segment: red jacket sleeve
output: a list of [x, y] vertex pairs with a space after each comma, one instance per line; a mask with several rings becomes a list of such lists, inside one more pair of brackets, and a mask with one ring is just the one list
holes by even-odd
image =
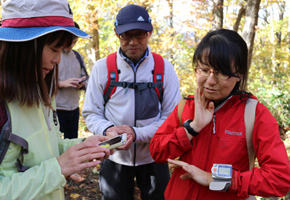
[[171, 113], [165, 121], [160, 127], [155, 134], [151, 141], [149, 148], [151, 154], [153, 158], [156, 162], [162, 163], [167, 162], [168, 157], [169, 158], [174, 159], [180, 156], [185, 152], [191, 149], [192, 145], [188, 138], [184, 129], [184, 127], [180, 127], [177, 112], [177, 107], [179, 106], [176, 106], [172, 113]]

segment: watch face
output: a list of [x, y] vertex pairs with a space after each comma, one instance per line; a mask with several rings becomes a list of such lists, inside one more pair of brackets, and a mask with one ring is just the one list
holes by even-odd
[[227, 179], [231, 179], [232, 175], [232, 165], [220, 164], [214, 164], [212, 168], [212, 174], [214, 178]]
[[231, 168], [229, 167], [219, 166], [218, 168], [218, 172], [219, 176], [231, 176]]

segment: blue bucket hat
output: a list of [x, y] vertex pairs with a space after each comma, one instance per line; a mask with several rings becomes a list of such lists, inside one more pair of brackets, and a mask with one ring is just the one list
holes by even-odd
[[0, 30], [0, 41], [20, 42], [32, 40], [52, 32], [63, 30], [71, 33], [78, 37], [87, 38], [92, 37], [80, 29], [76, 28], [74, 24], [72, 11], [67, 0], [6, 0], [2, 5], [2, 24]]
[[137, 5], [130, 4], [122, 8], [117, 15], [115, 22], [115, 27], [117, 35], [118, 34], [124, 33], [124, 32], [136, 29], [139, 30], [143, 30], [149, 32], [151, 32], [153, 29], [151, 22], [151, 19], [148, 13], [145, 8], [142, 7]]

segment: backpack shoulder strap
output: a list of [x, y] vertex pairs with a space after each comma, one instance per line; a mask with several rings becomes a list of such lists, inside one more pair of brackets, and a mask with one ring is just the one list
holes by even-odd
[[72, 50], [74, 53], [76, 57], [80, 64], [81, 68], [85, 68], [83, 61], [80, 55], [77, 51], [73, 50]]
[[161, 55], [157, 54], [152, 52], [152, 53], [154, 60], [155, 63], [153, 75], [153, 82], [156, 83], [157, 83], [157, 87], [154, 87], [155, 90], [159, 98], [160, 102], [162, 102], [163, 98], [163, 89], [164, 71], [164, 61]]
[[104, 92], [104, 105], [106, 104], [108, 100], [109, 100], [116, 90], [116, 87], [119, 86], [125, 88], [127, 87], [130, 88], [143, 90], [140, 88], [148, 88], [149, 86], [154, 87], [160, 101], [161, 103], [163, 99], [163, 90], [164, 68], [164, 62], [163, 58], [159, 54], [153, 53], [152, 54], [155, 62], [153, 74], [153, 85], [152, 83], [148, 84], [148, 83], [141, 85], [135, 88], [132, 84], [133, 83], [122, 82], [118, 82], [119, 77], [118, 76], [119, 72], [117, 66], [117, 52], [108, 55], [107, 58], [107, 64], [108, 78], [106, 86]]
[[112, 95], [116, 90], [116, 86], [114, 86], [110, 83], [113, 82], [117, 82], [118, 80], [118, 76], [117, 61], [117, 52], [116, 52], [109, 54], [107, 57], [107, 64], [108, 78], [105, 90], [104, 91], [104, 97], [105, 105], [109, 99], [110, 99]]
[[4, 105], [6, 113], [7, 119], [7, 120], [3, 127], [2, 128], [0, 136], [0, 164], [1, 164], [4, 158], [9, 146], [10, 142], [12, 142], [16, 144], [21, 146], [21, 160], [17, 159], [16, 165], [18, 169], [19, 172], [22, 172], [27, 170], [28, 168], [24, 166], [23, 165], [24, 156], [23, 155], [28, 153], [28, 142], [24, 139], [23, 138], [12, 133], [12, 129], [10, 113], [6, 104], [6, 103], [1, 101], [0, 103]]
[[246, 131], [246, 140], [248, 152], [249, 164], [249, 169], [251, 170], [254, 166], [255, 154], [253, 145], [252, 140], [252, 134], [255, 120], [256, 106], [258, 101], [255, 99], [253, 99], [249, 98], [246, 103], [245, 110], [244, 118]]
[[84, 63], [83, 59], [81, 57], [80, 53], [74, 50], [72, 50], [74, 53], [76, 57], [80, 64], [81, 68], [84, 72], [85, 74], [85, 76], [87, 76], [88, 79], [88, 74], [85, 66]]
[[183, 126], [182, 119], [182, 114], [186, 101], [187, 100], [183, 98], [183, 100], [182, 98], [178, 104], [178, 108], [177, 109], [179, 122], [180, 126]]

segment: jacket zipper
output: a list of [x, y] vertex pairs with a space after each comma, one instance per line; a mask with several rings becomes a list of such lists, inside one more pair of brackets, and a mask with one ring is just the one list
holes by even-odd
[[[133, 162], [133, 166], [135, 166], [136, 162], [136, 144], [134, 141], [134, 153]], [[135, 110], [134, 115], [135, 115], [134, 118], [134, 127], [136, 127], [136, 107], [135, 109], [136, 104], [136, 102], [134, 106]], [[137, 69], [136, 71], [134, 70], [133, 69], [134, 75], [134, 86], [136, 83], [136, 77]], [[135, 88], [134, 91], [134, 96], [135, 100], [134, 103], [136, 101], [135, 94]], [[135, 137], [137, 137], [136, 134]]]
[[216, 115], [214, 113], [213, 118], [213, 134], [215, 134], [216, 133], [215, 128], [215, 117]]
[[216, 120], [215, 117], [216, 119], [216, 113], [220, 108], [224, 106], [224, 105], [227, 101], [229, 99], [233, 96], [232, 95], [230, 96], [219, 105], [214, 109], [213, 122], [213, 134], [217, 133], [216, 132], [216, 122], [215, 124]]

